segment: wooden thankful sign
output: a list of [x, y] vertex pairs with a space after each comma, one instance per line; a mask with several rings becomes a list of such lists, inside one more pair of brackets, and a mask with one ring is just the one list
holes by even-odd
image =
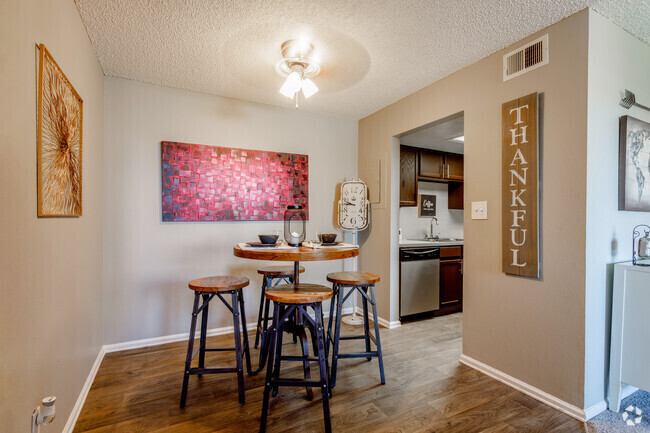
[[502, 163], [503, 167], [502, 178], [502, 219], [503, 229], [502, 236], [503, 272], [507, 274], [539, 278], [538, 216], [538, 94], [534, 93], [502, 104]]

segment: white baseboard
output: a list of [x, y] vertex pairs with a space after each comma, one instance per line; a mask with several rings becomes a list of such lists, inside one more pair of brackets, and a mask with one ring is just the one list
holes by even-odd
[[626, 398], [635, 392], [639, 390], [640, 389], [630, 385], [628, 385], [624, 387], [621, 392], [621, 400], [622, 400]]
[[[378, 317], [378, 321], [380, 326], [390, 329], [393, 329], [401, 326], [401, 322], [399, 321], [394, 321], [392, 322], [385, 319], [379, 316]], [[357, 306], [356, 309], [357, 314], [363, 315], [363, 310], [362, 308]], [[372, 320], [372, 317], [370, 317], [370, 320]]]
[[[472, 358], [463, 354], [460, 358], [461, 363], [477, 370], [519, 391], [580, 421], [585, 422], [587, 419], [587, 414], [585, 410], [562, 400], [520, 380]], [[599, 403], [588, 410], [592, 413], [600, 408]]]
[[99, 352], [79, 395], [63, 429], [63, 433], [72, 433], [88, 394], [106, 352], [105, 351], [103, 346]]
[[585, 420], [588, 420], [594, 417], [607, 409], [607, 404], [605, 400], [601, 400], [601, 401], [588, 408], [584, 409], [585, 415]]
[[[189, 332], [185, 333], [182, 333], [164, 336], [145, 339], [129, 341], [120, 343], [105, 345], [104, 349], [106, 353], [109, 353], [139, 348], [147, 347], [188, 340]], [[208, 337], [229, 334], [234, 332], [234, 326], [226, 326], [224, 327], [208, 329], [206, 333]], [[200, 331], [196, 331], [195, 338], [199, 338], [200, 334]]]
[[[158, 337], [136, 340], [113, 344], [105, 345], [103, 350], [107, 353], [159, 345], [181, 341], [187, 341], [190, 332], [186, 333], [182, 333]], [[207, 329], [207, 337], [230, 334], [234, 332], [234, 326], [226, 326], [224, 327]], [[343, 314], [350, 314], [352, 311], [352, 307], [343, 308]], [[248, 326], [248, 331], [250, 332], [255, 329], [256, 318], [255, 321], [250, 322], [254, 326]], [[325, 319], [329, 317], [329, 311], [325, 311], [324, 314]], [[200, 331], [196, 331], [195, 338], [199, 338]]]
[[[590, 407], [585, 409], [585, 413], [586, 421], [594, 417], [604, 411], [608, 409], [608, 401], [604, 399]], [[638, 388], [630, 385], [626, 385], [621, 391], [621, 400], [626, 398], [638, 390]]]

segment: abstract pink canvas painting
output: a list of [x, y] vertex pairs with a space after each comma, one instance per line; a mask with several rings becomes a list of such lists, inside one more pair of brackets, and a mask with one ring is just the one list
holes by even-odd
[[161, 146], [162, 160], [162, 221], [168, 222], [217, 221], [281, 221], [288, 205], [302, 205], [308, 217], [308, 159], [307, 155], [162, 141]]

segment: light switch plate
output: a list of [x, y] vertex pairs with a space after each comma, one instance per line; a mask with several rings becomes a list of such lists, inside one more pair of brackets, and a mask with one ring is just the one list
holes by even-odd
[[480, 201], [478, 202], [472, 202], [472, 219], [484, 220], [488, 220], [487, 207], [487, 201]]

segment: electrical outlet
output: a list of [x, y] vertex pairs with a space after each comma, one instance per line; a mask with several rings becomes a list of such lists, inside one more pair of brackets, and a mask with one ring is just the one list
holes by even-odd
[[472, 219], [482, 220], [486, 220], [488, 219], [487, 208], [487, 201], [482, 201], [478, 202], [472, 202], [472, 214], [471, 212]]

